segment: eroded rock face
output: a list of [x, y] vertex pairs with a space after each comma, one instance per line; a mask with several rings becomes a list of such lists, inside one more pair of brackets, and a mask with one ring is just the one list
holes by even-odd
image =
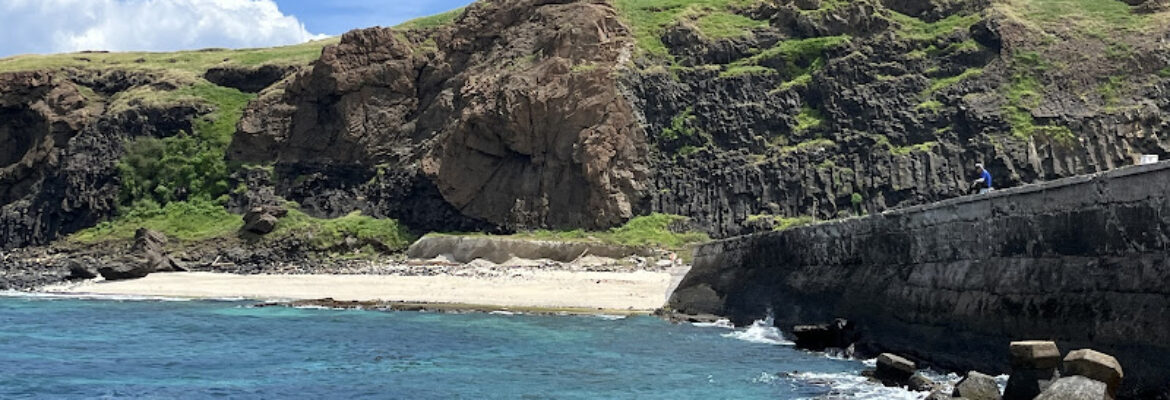
[[139, 86], [156, 86], [166, 90], [168, 85], [153, 74], [110, 71], [63, 70], [51, 72], [21, 72], [0, 74], [0, 250], [47, 243], [61, 236], [89, 227], [114, 214], [119, 187], [116, 164], [123, 153], [125, 139], [143, 136], [164, 137], [191, 130], [194, 117], [211, 111], [207, 107], [186, 104], [159, 106], [133, 104], [114, 110], [108, 110], [103, 101], [83, 95], [79, 88], [85, 86], [105, 96]]
[[646, 183], [645, 141], [628, 102], [619, 93], [613, 71], [632, 46], [628, 31], [618, 21], [613, 9], [602, 1], [561, 4], [530, 0], [478, 3], [470, 7], [455, 26], [432, 33], [437, 47], [428, 49], [420, 40], [390, 29], [370, 29], [348, 32], [337, 46], [328, 47], [317, 63], [276, 92], [265, 94], [248, 108], [229, 153], [234, 160], [277, 162], [278, 192], [319, 214], [337, 214], [359, 208], [371, 215], [397, 217], [417, 228], [445, 230], [461, 226], [596, 228], [611, 226], [632, 216]]
[[93, 170], [82, 157], [72, 156], [79, 148], [104, 145], [94, 136], [82, 137], [82, 130], [90, 120], [84, 98], [71, 82], [46, 73], [31, 72], [0, 74], [0, 134], [0, 249], [42, 243], [61, 231], [75, 230], [93, 223], [94, 219], [89, 210], [109, 210], [111, 206], [102, 177], [92, 175]]

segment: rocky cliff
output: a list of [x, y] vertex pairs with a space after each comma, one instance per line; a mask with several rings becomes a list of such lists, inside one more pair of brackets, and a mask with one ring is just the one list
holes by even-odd
[[328, 47], [310, 71], [297, 76], [249, 106], [228, 155], [234, 160], [276, 163], [279, 193], [322, 214], [346, 213], [356, 208], [399, 219], [424, 230], [470, 229], [483, 227], [524, 228], [597, 228], [613, 226], [635, 215], [635, 203], [648, 184], [646, 140], [628, 100], [620, 94], [615, 71], [627, 61], [634, 46], [613, 8], [602, 2], [503, 1], [473, 5], [452, 26], [423, 34], [378, 28], [349, 32], [337, 46]]
[[[658, 212], [690, 216], [696, 227], [721, 237], [935, 201], [965, 194], [976, 162], [985, 162], [1002, 188], [1129, 165], [1138, 154], [1170, 155], [1164, 135], [1170, 98], [1169, 12], [1162, 1], [948, 0], [696, 0], [661, 2], [642, 0], [484, 0], [442, 21], [352, 31], [338, 40], [305, 47], [286, 60], [264, 50], [210, 50], [169, 54], [81, 54], [1, 60], [0, 71], [35, 70], [51, 82], [43, 92], [77, 90], [83, 95], [69, 109], [33, 110], [41, 95], [10, 71], [4, 75], [3, 112], [17, 115], [0, 121], [0, 132], [17, 139], [0, 160], [9, 165], [28, 152], [24, 144], [54, 136], [48, 150], [31, 152], [42, 175], [7, 173], [3, 179], [4, 247], [45, 242], [113, 215], [112, 194], [124, 206], [144, 199], [160, 203], [227, 196], [232, 210], [290, 200], [315, 217], [338, 217], [357, 210], [374, 217], [399, 219], [416, 231], [608, 228], [635, 216]], [[198, 154], [179, 154], [198, 169], [164, 176], [118, 168], [114, 160], [148, 172], [159, 168], [140, 155], [163, 145], [139, 138], [189, 137], [192, 143], [172, 141], [168, 151], [198, 146]], [[126, 140], [137, 143], [124, 158]]]
[[1170, 394], [1170, 346], [1170, 290], [1164, 285], [1170, 274], [1170, 162], [1118, 170], [1094, 176], [1082, 176], [841, 221], [714, 242], [697, 249], [695, 265], [669, 301], [672, 308], [683, 313], [725, 315], [742, 324], [771, 314], [780, 328], [845, 318], [858, 329], [858, 349], [872, 353], [889, 351], [910, 355], [935, 366], [964, 371], [1009, 372], [1004, 344], [1014, 340], [1055, 339], [1062, 349], [1100, 348], [1115, 354], [1125, 369], [1124, 398], [1164, 398]]
[[[608, 227], [633, 215], [658, 211], [689, 216], [712, 235], [725, 236], [767, 229], [797, 217], [827, 219], [950, 198], [966, 193], [975, 162], [986, 162], [1003, 187], [1131, 165], [1136, 154], [1168, 154], [1161, 132], [1166, 126], [1169, 54], [1164, 43], [1166, 13], [1149, 4], [1134, 6], [1108, 0], [1101, 11], [1079, 3], [1054, 16], [1051, 1], [697, 1], [663, 6], [648, 2], [505, 0], [474, 3], [450, 25], [409, 32], [380, 28], [351, 32], [304, 73], [272, 89], [249, 108], [232, 145], [232, 159], [277, 163], [277, 193], [331, 216], [357, 208], [373, 214], [401, 218], [422, 230]], [[1128, 36], [1102, 38], [1111, 31]]]

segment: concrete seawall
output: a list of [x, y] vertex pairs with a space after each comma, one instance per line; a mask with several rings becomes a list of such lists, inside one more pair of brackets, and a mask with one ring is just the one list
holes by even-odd
[[1158, 398], [1170, 393], [1170, 162], [1077, 177], [795, 229], [712, 242], [697, 249], [695, 265], [669, 301], [675, 311], [694, 314], [707, 313], [730, 317], [737, 323], [746, 323], [772, 313], [781, 328], [844, 317], [859, 325], [864, 350], [901, 352], [944, 368], [1001, 373], [1008, 372], [1008, 342], [1021, 339], [1056, 339], [1063, 353], [1088, 346], [1117, 356], [1125, 369], [1124, 398]]

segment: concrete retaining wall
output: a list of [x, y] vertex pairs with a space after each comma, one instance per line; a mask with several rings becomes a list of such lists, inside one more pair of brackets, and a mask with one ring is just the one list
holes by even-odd
[[671, 299], [670, 306], [678, 312], [719, 314], [743, 324], [772, 313], [782, 329], [798, 323], [825, 322], [837, 316], [855, 321], [863, 331], [863, 349], [901, 352], [945, 368], [1006, 373], [1008, 342], [1020, 339], [1054, 339], [1064, 352], [1088, 346], [1117, 356], [1127, 372], [1123, 392], [1126, 397], [1153, 397], [1170, 393], [1170, 214], [1170, 162], [1065, 179], [857, 218], [783, 231], [717, 241], [698, 248], [695, 265]]

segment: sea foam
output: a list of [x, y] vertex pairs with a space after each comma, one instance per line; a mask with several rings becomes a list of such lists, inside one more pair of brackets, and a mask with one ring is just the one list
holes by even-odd
[[771, 316], [763, 320], [757, 320], [750, 326], [742, 330], [737, 330], [723, 334], [721, 336], [755, 343], [790, 346], [795, 343], [785, 338], [780, 330], [774, 326], [774, 321]]

